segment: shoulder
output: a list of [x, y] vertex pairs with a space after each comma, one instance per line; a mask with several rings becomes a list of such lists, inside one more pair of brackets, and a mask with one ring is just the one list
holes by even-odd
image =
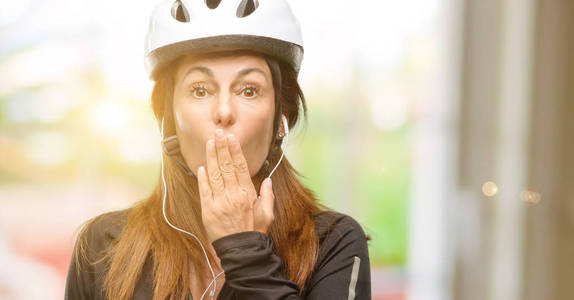
[[369, 239], [359, 222], [349, 215], [333, 211], [323, 211], [315, 216], [316, 229], [319, 237], [319, 251], [316, 264], [305, 293], [309, 298], [326, 296], [339, 297], [341, 292], [345, 293], [353, 289], [357, 299], [370, 299], [370, 263], [367, 243]]
[[123, 210], [119, 210], [103, 213], [92, 218], [87, 221], [81, 226], [76, 243], [76, 247], [80, 247], [89, 252], [96, 251], [100, 251], [105, 249], [113, 242], [118, 239], [126, 223], [129, 209], [125, 209]]
[[356, 219], [348, 215], [338, 212], [330, 210], [321, 212], [315, 216], [315, 225], [319, 240], [318, 264], [321, 265], [333, 260], [352, 258], [356, 256], [368, 258], [368, 245], [367, 243], [370, 238], [366, 235], [363, 228]]
[[109, 248], [119, 236], [126, 222], [127, 218], [128, 210], [126, 209], [101, 214], [87, 221], [81, 226], [75, 243], [66, 281], [65, 299], [102, 299], [100, 294], [95, 295], [96, 291], [101, 291], [102, 281], [102, 276], [96, 275], [105, 273], [107, 255]]
[[364, 239], [365, 241], [368, 239], [363, 228], [356, 219], [346, 214], [330, 210], [324, 210], [315, 215], [315, 227], [321, 244], [327, 239], [341, 239], [346, 237], [360, 240]]
[[122, 210], [118, 210], [104, 213], [97, 216], [87, 221], [85, 225], [85, 229], [92, 234], [99, 237], [111, 239], [117, 238], [121, 232], [127, 220], [129, 209]]

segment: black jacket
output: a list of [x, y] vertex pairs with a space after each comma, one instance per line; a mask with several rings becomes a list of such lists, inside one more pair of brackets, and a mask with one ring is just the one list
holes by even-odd
[[[212, 245], [221, 261], [221, 265], [225, 272], [225, 282], [217, 299], [321, 299], [371, 299], [370, 266], [366, 237], [362, 228], [352, 217], [334, 212], [321, 212], [315, 219], [315, 224], [320, 240], [319, 257], [310, 280], [305, 286], [302, 296], [298, 296], [299, 287], [281, 272], [282, 263], [280, 257], [274, 253], [272, 241], [263, 234], [255, 231], [247, 231], [226, 236], [214, 241]], [[75, 257], [72, 257], [66, 284], [65, 299], [76, 300], [105, 300], [102, 286], [104, 270], [102, 265], [82, 265], [81, 272], [76, 271]], [[119, 237], [127, 216], [127, 210], [106, 213], [87, 229], [90, 253], [96, 253], [105, 249]], [[152, 263], [149, 258], [143, 268], [142, 274], [135, 288], [133, 300], [153, 299]]]

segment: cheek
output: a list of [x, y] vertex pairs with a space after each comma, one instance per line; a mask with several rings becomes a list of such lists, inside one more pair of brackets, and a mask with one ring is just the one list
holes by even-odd
[[194, 110], [187, 106], [183, 105], [176, 105], [174, 108], [174, 120], [176, 127], [178, 130], [178, 137], [180, 133], [185, 135], [192, 134], [194, 130], [194, 126], [191, 126], [193, 120], [198, 117]]
[[270, 142], [270, 136], [272, 132], [272, 123], [267, 116], [262, 116], [260, 117], [252, 117], [249, 124], [246, 128], [247, 133], [246, 137], [248, 137], [250, 143], [259, 148], [266, 145]]
[[249, 164], [251, 176], [254, 176], [262, 165], [270, 149], [270, 144], [272, 139], [273, 123], [273, 118], [272, 118], [274, 111], [272, 106], [271, 108], [258, 114], [249, 114], [249, 122], [245, 122], [248, 126], [244, 127], [244, 142], [243, 151]]
[[192, 107], [174, 99], [174, 121], [181, 151], [183, 156], [192, 172], [195, 172], [200, 165], [205, 164], [205, 143], [207, 140], [206, 132], [210, 131], [206, 127], [208, 113], [204, 113], [200, 107]]
[[201, 133], [205, 132], [204, 128], [209, 120], [209, 106], [195, 104], [185, 97], [185, 93], [179, 89], [175, 89], [173, 104], [173, 108], [174, 122], [176, 126], [176, 131], [178, 136], [187, 137], [200, 138], [203, 140]]

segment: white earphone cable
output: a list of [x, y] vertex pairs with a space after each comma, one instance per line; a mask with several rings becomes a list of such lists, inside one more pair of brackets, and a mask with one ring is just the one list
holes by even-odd
[[[215, 277], [210, 283], [206, 289], [203, 293], [201, 297], [202, 300], [204, 296], [208, 290], [210, 286], [214, 283], [217, 278], [218, 277], [225, 272], [223, 272], [223, 271], [221, 272], [217, 275]], [[211, 295], [212, 297], [214, 296], [212, 295]]]

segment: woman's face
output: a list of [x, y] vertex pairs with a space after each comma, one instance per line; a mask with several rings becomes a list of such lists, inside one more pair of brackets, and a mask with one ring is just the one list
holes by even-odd
[[197, 58], [188, 56], [181, 60], [176, 69], [174, 91], [174, 118], [176, 130], [182, 153], [190, 169], [195, 174], [200, 165], [206, 165], [205, 144], [210, 139], [215, 139], [215, 129], [222, 129], [225, 135], [233, 133], [239, 141], [244, 155], [248, 164], [251, 178], [257, 173], [262, 165], [268, 153], [272, 138], [275, 107], [273, 82], [270, 70], [264, 58], [254, 55], [245, 54], [241, 55]]

